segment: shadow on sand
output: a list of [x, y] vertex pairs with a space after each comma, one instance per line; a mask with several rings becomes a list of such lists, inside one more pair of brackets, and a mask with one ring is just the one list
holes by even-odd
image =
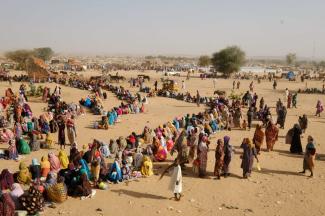
[[297, 176], [301, 176], [298, 171], [296, 172], [289, 171], [279, 170], [273, 170], [265, 168], [262, 168], [261, 171], [257, 171], [260, 173], [269, 175], [273, 174], [288, 175]]
[[122, 189], [114, 189], [110, 191], [118, 194], [124, 194], [128, 196], [130, 196], [136, 198], [141, 198], [156, 199], [160, 200], [165, 199], [169, 199], [167, 198], [162, 196], [151, 194], [139, 192], [133, 191]]

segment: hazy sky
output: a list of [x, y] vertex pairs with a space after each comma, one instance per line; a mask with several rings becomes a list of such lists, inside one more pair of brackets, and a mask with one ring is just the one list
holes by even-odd
[[[195, 55], [210, 54], [229, 45], [239, 45], [250, 56], [283, 56], [289, 52], [294, 52], [301, 57], [311, 57], [315, 53], [316, 58], [325, 58], [325, 0], [166, 0], [0, 0], [0, 51], [22, 48], [30, 48], [48, 46], [52, 47], [56, 52], [71, 53], [112, 54], [180, 54]], [[315, 52], [313, 52], [313, 44], [315, 44]]]

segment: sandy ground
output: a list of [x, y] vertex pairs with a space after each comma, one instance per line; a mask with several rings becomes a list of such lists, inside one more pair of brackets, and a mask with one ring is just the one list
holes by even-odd
[[[240, 166], [240, 145], [243, 138], [248, 137], [252, 138], [254, 130], [250, 131], [235, 130], [218, 133], [212, 137], [208, 159], [208, 168], [209, 178], [201, 179], [194, 175], [190, 166], [183, 173], [183, 190], [184, 196], [180, 202], [171, 200], [172, 194], [168, 189], [169, 177], [165, 177], [159, 182], [157, 174], [149, 178], [144, 178], [125, 184], [111, 185], [108, 191], [97, 190], [96, 196], [92, 199], [83, 200], [72, 198], [62, 204], [57, 205], [56, 209], [46, 209], [43, 215], [172, 215], [305, 215], [325, 215], [325, 209], [323, 202], [325, 195], [325, 159], [323, 142], [324, 136], [325, 116], [318, 118], [314, 117], [317, 98], [325, 101], [325, 95], [309, 95], [299, 94], [298, 99], [298, 109], [289, 109], [285, 129], [280, 131], [280, 137], [275, 146], [274, 152], [262, 152], [259, 158], [262, 167], [261, 171], [254, 170], [252, 177], [248, 180], [241, 179], [242, 173]], [[101, 118], [88, 113], [77, 119], [78, 146], [91, 142], [94, 137], [108, 142], [110, 138], [129, 135], [131, 131], [139, 132], [147, 125], [154, 127], [171, 120], [176, 116], [188, 113], [196, 113], [204, 110], [204, 106], [199, 108], [195, 105], [171, 99], [157, 97], [149, 99], [146, 113], [142, 114], [122, 116], [121, 122], [107, 130], [95, 130], [91, 128], [92, 122]], [[309, 126], [302, 140], [303, 149], [307, 142], [307, 136], [311, 135], [315, 138], [317, 145], [318, 158], [316, 162], [315, 177], [311, 178], [297, 174], [302, 168], [302, 156], [293, 155], [289, 154], [289, 145], [284, 144], [284, 137], [287, 131], [298, 119], [298, 115], [307, 114], [309, 118]], [[216, 140], [229, 134], [231, 143], [236, 149], [231, 166], [232, 176], [226, 179], [216, 180], [212, 177], [214, 162], [214, 152]], [[254, 84], [259, 97], [263, 97], [274, 113], [276, 100], [284, 98], [284, 91], [286, 87], [293, 91], [305, 87], [305, 83], [297, 82], [279, 81], [277, 91], [272, 91], [272, 83], [263, 80], [261, 84]], [[198, 88], [201, 95], [211, 96], [214, 92], [212, 79], [202, 80], [198, 78], [193, 78], [186, 82], [186, 89], [194, 94]], [[77, 102], [81, 97], [85, 97], [90, 92], [63, 87], [63, 99], [68, 102]], [[38, 115], [42, 113], [47, 104], [42, 103], [39, 98], [31, 98], [30, 104], [34, 113]], [[154, 72], [118, 72], [128, 77], [135, 77], [137, 73], [148, 73], [152, 79], [147, 85], [152, 87], [155, 79], [159, 79], [163, 76]], [[217, 79], [217, 89], [231, 92], [232, 80]], [[15, 172], [18, 168], [19, 162], [0, 160], [0, 169], [7, 168]], [[120, 103], [110, 92], [108, 99], [104, 101], [105, 107], [109, 108]], [[41, 150], [24, 157], [23, 161], [30, 162], [33, 157], [39, 158], [48, 152]], [[155, 163], [155, 173], [160, 173], [172, 159], [164, 163]], [[245, 92], [248, 88], [250, 81], [241, 81], [241, 89], [236, 92]], [[0, 87], [0, 94], [4, 96], [4, 90], [9, 87], [8, 83], [1, 82]], [[322, 87], [322, 82], [308, 82], [309, 87]], [[17, 91], [19, 84], [15, 82], [12, 88]], [[185, 77], [175, 78], [180, 83]], [[85, 72], [86, 76], [96, 74], [91, 72]], [[129, 88], [129, 84], [125, 82], [120, 84]], [[137, 88], [131, 88], [133, 92], [137, 92]], [[53, 89], [54, 84], [47, 84]], [[103, 211], [96, 211], [99, 207]]]

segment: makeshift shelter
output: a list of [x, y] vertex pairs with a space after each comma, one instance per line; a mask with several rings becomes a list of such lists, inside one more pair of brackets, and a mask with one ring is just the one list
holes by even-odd
[[34, 57], [30, 57], [26, 62], [26, 70], [28, 74], [29, 78], [36, 79], [46, 79], [49, 77], [49, 73], [47, 69], [48, 67], [48, 65], [41, 59]]

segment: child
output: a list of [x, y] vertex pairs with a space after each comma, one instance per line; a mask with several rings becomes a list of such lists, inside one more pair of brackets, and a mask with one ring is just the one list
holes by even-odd
[[176, 201], [180, 201], [182, 194], [182, 173], [180, 163], [181, 165], [181, 163], [177, 158], [176, 161], [168, 167], [165, 170], [162, 174], [160, 178], [161, 179], [168, 170], [173, 167], [173, 172], [171, 176], [171, 180], [169, 185], [169, 189], [174, 193], [174, 197]]
[[242, 127], [243, 130], [247, 130], [247, 124], [246, 120], [243, 120]]
[[181, 167], [178, 163], [178, 165], [174, 167], [169, 187], [170, 189], [174, 194], [175, 200], [180, 201], [181, 197], [182, 187], [182, 174]]

